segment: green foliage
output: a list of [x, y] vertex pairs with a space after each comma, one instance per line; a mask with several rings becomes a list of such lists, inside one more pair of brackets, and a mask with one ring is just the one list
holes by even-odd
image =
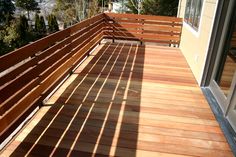
[[9, 51], [11, 51], [15, 49], [15, 47], [17, 47], [20, 40], [21, 40], [20, 38], [19, 29], [18, 31], [19, 25], [19, 21], [15, 20], [12, 20], [11, 24], [10, 25], [6, 27], [6, 29], [0, 31], [0, 40], [1, 46], [0, 51], [1, 49], [1, 55], [2, 55], [8, 52]]
[[13, 47], [17, 46], [16, 42], [20, 42], [17, 40], [20, 39], [19, 27], [20, 23], [18, 21], [16, 22], [12, 22], [12, 24], [8, 27], [6, 29], [5, 36], [4, 34], [3, 42], [8, 45], [10, 46], [8, 47]]
[[0, 24], [7, 25], [11, 24], [10, 23], [10, 19], [11, 20], [13, 19], [13, 15], [15, 10], [15, 7], [11, 0], [0, 0]]
[[23, 15], [24, 16], [20, 16], [20, 20], [18, 26], [17, 25], [18, 30], [17, 30], [20, 35], [20, 38], [24, 40], [25, 39], [27, 38], [27, 33], [29, 29], [28, 21], [26, 17]]
[[40, 9], [38, 7], [38, 3], [34, 0], [16, 0], [16, 6], [28, 11], [34, 11]]
[[6, 29], [7, 34], [4, 39], [4, 42], [11, 46], [9, 47], [14, 47], [14, 48], [22, 46], [26, 44], [31, 40], [31, 36], [29, 32], [29, 27], [27, 18], [23, 15], [24, 16], [20, 16], [19, 20], [16, 20], [12, 22], [10, 26]]
[[47, 32], [45, 23], [44, 18], [43, 16], [39, 16], [36, 12], [35, 17], [35, 25], [34, 32], [36, 37], [39, 38], [40, 38], [46, 35], [46, 31]]
[[160, 0], [144, 0], [142, 4], [142, 10], [143, 14], [150, 15], [159, 15], [160, 13], [160, 9], [159, 11], [160, 5]]
[[101, 5], [108, 7], [108, 4], [109, 0], [98, 0], [98, 6], [101, 7], [103, 6]]
[[98, 14], [99, 10], [98, 4], [98, 0], [93, 0], [90, 2], [90, 6], [89, 9], [90, 7], [89, 12], [89, 17], [91, 17], [97, 14]]
[[[178, 0], [143, 0], [142, 5], [142, 7], [141, 14], [154, 15], [171, 16], [175, 16], [177, 15], [178, 5]], [[130, 10], [129, 12], [136, 14], [138, 13], [138, 0], [128, 0], [126, 7]]]
[[41, 38], [46, 35], [47, 32], [44, 18], [43, 16], [39, 16], [36, 12], [35, 17], [35, 25], [34, 32], [33, 32], [37, 39]]
[[144, 0], [143, 3], [143, 14], [155, 15], [170, 16], [175, 16], [177, 15], [178, 5], [178, 0]]
[[48, 31], [51, 32], [55, 32], [59, 30], [59, 28], [56, 17], [56, 16], [52, 14], [48, 16]]
[[40, 18], [38, 14], [36, 12], [35, 17], [35, 32], [39, 32], [40, 28]]
[[6, 29], [4, 30], [0, 30], [0, 55], [3, 55], [8, 52], [14, 50], [15, 46], [16, 45], [14, 45], [18, 38], [19, 38], [19, 34], [17, 34], [17, 32], [16, 23], [12, 23], [10, 26], [6, 26]]
[[61, 21], [67, 25], [72, 25], [72, 24], [77, 22], [77, 16], [76, 5], [74, 0], [56, 0], [56, 4], [53, 10], [53, 12], [59, 19]]
[[161, 7], [161, 11], [163, 14], [161, 15], [176, 16], [177, 16], [178, 8], [178, 6], [179, 0], [161, 0], [160, 5], [161, 3], [162, 9]]
[[24, 45], [25, 45], [31, 41], [35, 40], [35, 37], [33, 32], [29, 29], [28, 22], [27, 18], [24, 16], [20, 16], [20, 18], [18, 19], [12, 20], [9, 26], [6, 26], [6, 28], [1, 30], [0, 31], [0, 45], [1, 43], [0, 51], [0, 55], [2, 55], [6, 53]]
[[126, 4], [126, 7], [130, 10], [126, 12], [130, 13], [138, 14], [138, 0], [128, 0]]
[[27, 11], [28, 13], [28, 20], [29, 18], [29, 12], [32, 11], [38, 11], [39, 10], [38, 5], [38, 3], [34, 0], [16, 0], [16, 6], [21, 8]]

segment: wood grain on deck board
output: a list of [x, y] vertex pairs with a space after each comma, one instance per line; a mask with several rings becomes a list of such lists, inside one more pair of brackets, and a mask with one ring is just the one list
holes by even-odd
[[2, 155], [23, 156], [23, 155], [36, 156], [108, 156], [125, 156], [129, 157], [142, 156], [161, 156], [168, 157], [189, 156], [220, 156], [224, 157], [233, 156], [229, 146], [209, 106], [195, 80], [188, 65], [179, 49], [159, 46], [142, 46], [135, 44], [113, 43], [106, 43], [99, 46], [95, 51], [66, 81], [47, 102], [47, 106], [42, 107], [32, 119], [8, 146], [2, 151]]

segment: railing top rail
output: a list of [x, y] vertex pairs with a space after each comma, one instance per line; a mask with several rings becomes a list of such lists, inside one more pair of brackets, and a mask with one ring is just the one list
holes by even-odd
[[181, 24], [183, 20], [182, 18], [167, 16], [159, 16], [149, 15], [145, 15], [129, 14], [125, 14], [109, 13], [105, 13], [105, 15], [109, 17], [120, 18], [135, 19], [151, 20], [167, 21], [180, 22]]

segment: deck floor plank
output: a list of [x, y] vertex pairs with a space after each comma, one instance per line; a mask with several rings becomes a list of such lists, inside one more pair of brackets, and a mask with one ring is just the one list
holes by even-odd
[[141, 46], [136, 44], [124, 43], [109, 43], [107, 42], [100, 45], [86, 60], [66, 81], [53, 95], [47, 102], [18, 134], [7, 147], [3, 149], [0, 156], [93, 156], [122, 156], [133, 157], [140, 156], [187, 157], [200, 156], [229, 157], [233, 156], [229, 146], [208, 104], [195, 80], [193, 75], [184, 57], [178, 48], [174, 48], [158, 46]]

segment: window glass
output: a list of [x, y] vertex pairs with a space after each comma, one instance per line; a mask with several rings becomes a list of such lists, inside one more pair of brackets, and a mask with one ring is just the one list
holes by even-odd
[[192, 25], [193, 25], [193, 22], [195, 17], [193, 16], [195, 16], [196, 8], [197, 7], [195, 7], [198, 0], [192, 0], [190, 11], [190, 15], [189, 24]]
[[202, 8], [203, 0], [187, 0], [185, 12], [185, 22], [187, 23], [195, 29], [197, 30], [199, 26], [201, 16], [201, 12]]
[[186, 22], [189, 20], [189, 16], [191, 4], [191, 1], [187, 0], [187, 2], [185, 12], [185, 18], [184, 18]]
[[204, 0], [199, 0], [197, 6], [195, 15], [194, 20], [193, 26], [196, 28], [200, 27], [199, 26], [200, 20], [201, 12], [203, 1]]

